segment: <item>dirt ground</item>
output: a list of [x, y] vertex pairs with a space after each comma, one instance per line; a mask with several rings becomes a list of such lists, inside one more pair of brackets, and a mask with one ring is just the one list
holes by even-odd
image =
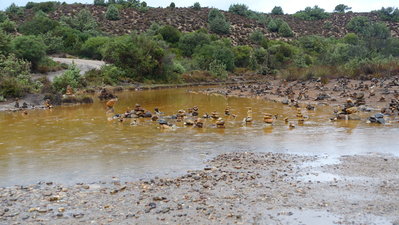
[[103, 182], [70, 186], [57, 185], [50, 182], [26, 186], [18, 186], [0, 189], [0, 224], [70, 224], [74, 223], [95, 224], [399, 224], [399, 158], [387, 155], [344, 156], [336, 160], [332, 160], [317, 156], [303, 156], [273, 153], [229, 153], [220, 155], [210, 161], [203, 170], [189, 171], [183, 176], [172, 178], [163, 178], [155, 177], [150, 180], [122, 183], [116, 177], [112, 183]]

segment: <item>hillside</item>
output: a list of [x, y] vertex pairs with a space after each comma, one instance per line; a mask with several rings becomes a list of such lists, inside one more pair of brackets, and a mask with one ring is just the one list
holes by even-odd
[[[145, 12], [141, 12], [133, 8], [124, 9], [120, 11], [121, 20], [112, 21], [105, 19], [105, 13], [108, 7], [102, 6], [74, 4], [70, 5], [62, 5], [55, 11], [49, 14], [51, 18], [58, 19], [64, 16], [71, 16], [83, 9], [89, 10], [96, 19], [100, 25], [101, 30], [111, 34], [128, 34], [135, 30], [141, 32], [149, 28], [152, 23], [155, 22], [164, 25], [172, 25], [184, 32], [189, 32], [207, 27], [207, 19], [210, 8], [203, 8], [200, 10], [195, 10], [191, 8], [177, 8], [173, 9], [167, 8], [151, 8]], [[295, 33], [295, 37], [299, 37], [307, 35], [318, 35], [328, 37], [342, 37], [348, 32], [344, 26], [355, 16], [364, 16], [369, 17], [371, 21], [379, 21], [378, 15], [374, 13], [333, 13], [329, 18], [315, 21], [307, 21], [288, 15], [272, 15], [273, 18], [281, 18], [286, 21]], [[231, 22], [231, 33], [227, 36], [233, 40], [234, 44], [248, 44], [248, 35], [257, 29], [262, 30], [266, 37], [270, 39], [283, 39], [276, 33], [270, 32], [260, 23], [255, 20], [227, 12], [223, 12], [228, 20]], [[399, 23], [386, 21], [387, 26], [391, 29], [392, 37], [399, 37]], [[19, 18], [14, 18], [21, 22], [30, 19], [34, 13], [30, 10], [26, 10], [25, 15]]]

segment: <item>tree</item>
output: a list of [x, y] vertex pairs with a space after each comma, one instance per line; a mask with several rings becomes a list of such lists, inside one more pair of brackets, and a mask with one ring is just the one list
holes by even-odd
[[11, 36], [4, 32], [5, 31], [0, 30], [0, 55], [8, 55], [8, 53], [10, 53], [12, 48], [11, 47]]
[[199, 2], [195, 2], [193, 6], [193, 9], [198, 10], [202, 9], [201, 8], [201, 6]]
[[174, 9], [176, 6], [174, 2], [171, 2], [169, 8]]
[[229, 12], [239, 15], [243, 16], [247, 16], [248, 14], [248, 10], [249, 12], [248, 6], [244, 4], [232, 4], [234, 5], [230, 5], [229, 10]]
[[369, 18], [362, 16], [356, 16], [358, 17], [353, 17], [350, 21], [346, 26], [347, 29], [359, 35], [363, 36], [367, 34], [369, 29], [371, 25], [371, 20], [370, 22]]
[[382, 20], [397, 22], [399, 22], [399, 9], [397, 8], [392, 7], [388, 7], [386, 8], [382, 7], [381, 9], [377, 11], [377, 12]]
[[284, 13], [282, 7], [278, 6], [276, 6], [272, 9], [271, 14], [274, 15], [283, 15]]
[[12, 33], [16, 32], [16, 24], [15, 22], [8, 19], [4, 21], [5, 22], [0, 23], [0, 29], [1, 29], [6, 32], [8, 33]]
[[103, 47], [104, 46], [109, 42], [112, 40], [108, 37], [103, 37], [99, 36], [101, 37], [92, 37], [85, 41], [85, 42], [82, 46], [81, 51], [81, 55], [94, 59], [96, 59], [101, 60], [102, 58], [101, 51]]
[[36, 69], [37, 64], [45, 57], [46, 53], [46, 47], [43, 42], [43, 40], [39, 37], [38, 37], [31, 35], [27, 35], [29, 36], [19, 36], [15, 38], [12, 42], [12, 45], [15, 53], [18, 58], [26, 59], [27, 60], [31, 62], [32, 64], [33, 69]]
[[349, 10], [352, 9], [352, 8], [348, 6], [343, 4], [340, 4], [336, 6], [334, 10], [334, 12], [340, 13], [344, 13]]
[[65, 24], [74, 29], [76, 29], [82, 32], [96, 32], [98, 26], [96, 21], [95, 19], [89, 11], [85, 9], [81, 9], [75, 16], [69, 17], [61, 17], [61, 22]]
[[117, 7], [114, 5], [109, 5], [106, 12], [106, 19], [111, 20], [118, 20], [120, 19], [119, 15], [119, 11]]

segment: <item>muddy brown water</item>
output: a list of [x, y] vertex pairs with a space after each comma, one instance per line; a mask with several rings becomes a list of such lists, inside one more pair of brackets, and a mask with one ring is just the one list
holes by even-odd
[[[197, 169], [203, 167], [206, 160], [220, 153], [235, 151], [276, 152], [335, 156], [351, 154], [360, 154], [372, 152], [399, 155], [399, 124], [394, 123], [383, 126], [366, 125], [365, 119], [369, 114], [362, 114], [362, 121], [352, 121], [330, 122], [332, 107], [317, 107], [316, 111], [303, 110], [303, 114], [309, 118], [304, 125], [289, 130], [282, 118], [288, 117], [295, 122], [296, 110], [286, 105], [257, 99], [235, 98], [189, 93], [190, 88], [175, 89], [154, 90], [135, 92], [125, 92], [117, 93], [120, 99], [115, 108], [115, 112], [121, 113], [138, 102], [145, 108], [152, 111], [156, 106], [167, 115], [175, 113], [180, 109], [187, 109], [197, 105], [201, 113], [216, 111], [223, 116], [225, 107], [230, 105], [232, 113], [237, 115], [236, 119], [226, 118], [226, 129], [215, 128], [212, 121], [208, 120], [204, 129], [185, 127], [179, 122], [176, 129], [164, 131], [157, 128], [157, 124], [147, 119], [140, 119], [138, 125], [134, 126], [127, 122], [108, 121], [104, 103], [96, 100], [94, 104], [86, 105], [57, 107], [51, 110], [40, 110], [30, 111], [27, 116], [18, 113], [0, 112], [0, 186], [8, 186], [34, 183], [40, 181], [50, 181], [69, 184], [80, 182], [88, 182], [105, 181], [113, 179], [130, 180], [183, 173], [190, 169]], [[281, 115], [273, 126], [265, 126], [262, 121], [264, 112]], [[242, 120], [246, 115], [247, 107], [252, 107], [254, 120], [253, 125], [243, 125]]]

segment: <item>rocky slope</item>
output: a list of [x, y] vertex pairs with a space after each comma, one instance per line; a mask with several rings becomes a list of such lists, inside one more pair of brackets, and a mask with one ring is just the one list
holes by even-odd
[[[147, 12], [143, 12], [130, 8], [121, 10], [120, 14], [121, 19], [116, 21], [110, 21], [105, 18], [106, 7], [100, 6], [76, 4], [70, 5], [62, 5], [55, 11], [49, 14], [51, 18], [58, 19], [62, 16], [71, 16], [83, 9], [88, 9], [100, 24], [101, 30], [111, 34], [125, 34], [130, 33], [135, 30], [141, 32], [149, 28], [153, 22], [165, 25], [171, 25], [176, 27], [183, 32], [188, 32], [207, 27], [207, 19], [210, 8], [203, 8], [200, 10], [196, 10], [189, 8], [177, 8], [173, 9], [167, 8], [150, 8]], [[328, 37], [342, 37], [348, 32], [344, 27], [354, 16], [367, 16], [373, 21], [379, 20], [378, 15], [374, 13], [351, 13], [341, 14], [335, 13], [326, 19], [315, 21], [306, 21], [289, 15], [271, 16], [275, 18], [282, 18], [288, 23], [294, 32], [296, 37], [308, 35], [320, 35]], [[227, 12], [223, 12], [231, 23], [231, 34], [226, 36], [230, 37], [235, 44], [248, 44], [248, 37], [254, 30], [258, 29], [262, 30], [269, 39], [281, 39], [278, 34], [270, 32], [260, 23], [254, 20]], [[391, 22], [385, 22], [390, 28], [394, 37], [399, 37], [399, 23]], [[19, 23], [33, 16], [33, 12], [27, 10], [25, 16], [19, 19]]]

